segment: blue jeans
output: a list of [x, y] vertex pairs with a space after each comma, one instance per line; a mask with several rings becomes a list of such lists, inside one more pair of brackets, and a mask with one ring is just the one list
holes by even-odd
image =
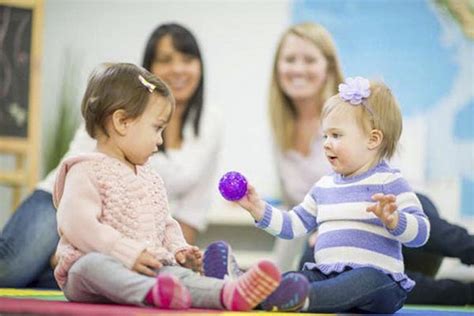
[[45, 288], [58, 288], [53, 275], [53, 271], [50, 265], [50, 258], [55, 252], [59, 239], [57, 231], [56, 210], [52, 202], [52, 195], [42, 190], [36, 190], [23, 202], [6, 224], [0, 236], [0, 287], [11, 287], [22, 288], [26, 287]]
[[406, 299], [407, 295], [406, 291], [402, 288], [390, 277], [384, 273], [376, 269], [367, 267], [348, 270], [340, 273], [334, 273], [326, 275], [318, 271], [306, 270], [298, 272], [306, 276], [310, 283], [309, 301], [310, 301], [308, 312], [321, 312], [325, 313], [344, 312], [373, 313], [394, 313], [402, 307]]

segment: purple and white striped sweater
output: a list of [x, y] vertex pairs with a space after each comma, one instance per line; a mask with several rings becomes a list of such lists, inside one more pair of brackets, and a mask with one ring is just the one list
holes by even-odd
[[[318, 227], [318, 237], [314, 254], [316, 263], [307, 263], [305, 269], [317, 269], [326, 274], [343, 271], [347, 267], [374, 267], [388, 274], [406, 290], [412, 290], [414, 282], [405, 275], [402, 252], [402, 244], [408, 247], [419, 247], [426, 243], [429, 236], [430, 225], [417, 197], [399, 171], [392, 168], [383, 160], [376, 166], [363, 174], [347, 178], [335, 173], [321, 178], [312, 188], [302, 203], [287, 212], [279, 210], [267, 204], [263, 217], [256, 225], [273, 235], [285, 239], [292, 239], [306, 234]], [[395, 229], [390, 230], [372, 213], [366, 211], [366, 207], [375, 203], [370, 197], [376, 193], [395, 194], [399, 215], [399, 223]]]

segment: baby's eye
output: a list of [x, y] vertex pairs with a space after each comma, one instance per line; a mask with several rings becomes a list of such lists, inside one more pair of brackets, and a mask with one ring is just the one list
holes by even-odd
[[337, 139], [337, 137], [338, 139], [341, 135], [337, 133], [332, 133], [331, 137], [332, 135], [332, 137]]
[[328, 137], [325, 133], [322, 137], [325, 141]]

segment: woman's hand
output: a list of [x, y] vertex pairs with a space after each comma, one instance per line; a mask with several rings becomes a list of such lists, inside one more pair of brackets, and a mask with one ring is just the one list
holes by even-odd
[[139, 256], [136, 260], [132, 268], [132, 270], [137, 272], [151, 277], [156, 276], [156, 274], [155, 270], [156, 270], [162, 267], [162, 265], [159, 260], [158, 260], [150, 253], [146, 250], [144, 250]]
[[255, 189], [252, 185], [248, 184], [247, 188], [247, 192], [245, 196], [241, 199], [236, 202], [242, 207], [248, 211], [253, 216], [255, 220], [260, 221], [263, 217], [265, 209], [265, 203], [260, 198]]
[[189, 247], [181, 250], [176, 253], [175, 256], [176, 261], [182, 266], [191, 269], [196, 272], [202, 273], [203, 272], [202, 263], [202, 253], [198, 247], [194, 246]]
[[397, 211], [396, 198], [393, 194], [386, 195], [381, 193], [379, 193], [372, 196], [373, 200], [377, 201], [377, 203], [367, 207], [367, 212], [372, 212], [383, 222], [386, 227], [390, 229], [394, 229], [398, 225], [399, 219], [399, 215]]

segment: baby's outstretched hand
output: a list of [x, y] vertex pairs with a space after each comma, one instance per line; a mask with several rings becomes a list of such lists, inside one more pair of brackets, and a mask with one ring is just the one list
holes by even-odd
[[251, 213], [254, 219], [258, 221], [262, 219], [265, 209], [265, 204], [260, 198], [255, 189], [252, 185], [248, 184], [247, 187], [247, 192], [245, 196], [236, 202], [242, 207]]
[[191, 269], [196, 272], [202, 273], [203, 272], [202, 265], [202, 253], [198, 247], [194, 246], [190, 246], [177, 252], [175, 256], [176, 261], [182, 266]]
[[398, 224], [399, 219], [399, 215], [397, 211], [396, 198], [393, 194], [386, 195], [381, 193], [378, 193], [374, 195], [373, 194], [372, 199], [378, 202], [366, 208], [367, 212], [372, 212], [383, 222], [386, 227], [390, 229], [394, 229]]

